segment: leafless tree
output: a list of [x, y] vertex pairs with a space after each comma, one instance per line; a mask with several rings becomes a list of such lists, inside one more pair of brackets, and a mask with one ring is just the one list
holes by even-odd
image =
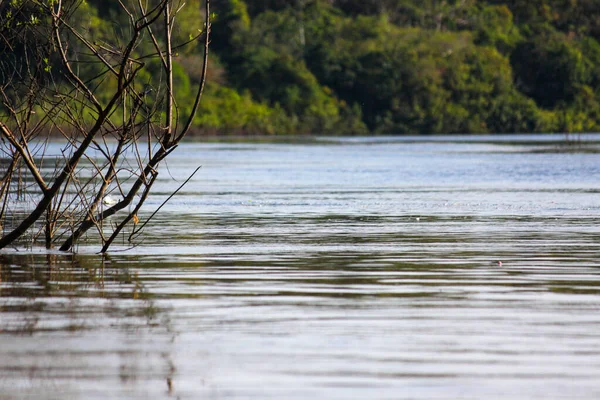
[[[119, 234], [128, 226], [133, 233], [139, 221], [138, 214], [157, 178], [158, 167], [175, 149], [190, 129], [203, 92], [207, 69], [210, 28], [210, 0], [200, 0], [205, 19], [198, 28], [198, 34], [186, 43], [172, 43], [177, 13], [186, 12], [187, 5], [181, 0], [118, 0], [119, 10], [128, 22], [120, 31], [128, 35], [115, 35], [114, 40], [96, 40], [93, 33], [77, 23], [77, 13], [83, 2], [79, 0], [38, 0], [0, 1], [0, 230], [0, 249], [27, 239], [36, 241], [41, 237], [48, 248], [57, 245], [64, 251], [70, 250], [90, 229], [95, 229], [102, 241], [101, 251], [106, 252]], [[193, 105], [184, 109], [178, 104], [173, 82], [174, 70], [173, 61], [177, 48], [198, 43], [203, 52], [203, 63]], [[57, 134], [64, 142], [60, 154], [49, 157], [47, 138]], [[117, 200], [113, 203], [107, 201], [109, 196]], [[103, 223], [111, 216], [111, 224]], [[152, 64], [160, 66], [150, 70]]]

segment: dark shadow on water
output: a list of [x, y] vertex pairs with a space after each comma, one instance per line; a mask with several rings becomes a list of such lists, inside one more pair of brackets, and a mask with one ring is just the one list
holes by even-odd
[[[3, 301], [0, 305], [0, 315], [4, 323], [0, 327], [0, 333], [33, 333], [47, 331], [75, 331], [95, 328], [94, 323], [100, 323], [103, 316], [117, 324], [122, 323], [123, 327], [146, 326], [159, 326], [165, 320], [161, 314], [168, 310], [159, 310], [154, 304], [152, 297], [137, 273], [125, 265], [115, 266], [108, 257], [50, 253], [46, 254], [0, 254], [0, 297]], [[119, 305], [119, 300], [130, 303], [125, 307]]]
[[[30, 254], [0, 254], [0, 382], [0, 399], [25, 398], [47, 399], [62, 398], [127, 398], [127, 393], [152, 391], [170, 397], [175, 395], [177, 368], [172, 355], [172, 344], [177, 336], [171, 324], [169, 307], [158, 306], [137, 272], [124, 265], [116, 265], [110, 258], [93, 255]], [[84, 387], [103, 387], [100, 397], [96, 391], [86, 392]]]

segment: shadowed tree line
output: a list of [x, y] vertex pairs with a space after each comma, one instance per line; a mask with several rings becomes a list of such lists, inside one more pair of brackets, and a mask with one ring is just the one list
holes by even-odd
[[337, 133], [434, 133], [573, 132], [598, 130], [600, 75], [600, 3], [594, 1], [540, 0], [485, 1], [465, 0], [302, 0], [286, 1], [228, 0], [220, 3], [213, 44], [222, 66], [227, 84], [239, 91], [251, 93], [253, 99], [283, 112], [293, 120], [289, 130]]
[[[193, 120], [192, 133], [229, 134], [293, 134], [297, 133], [354, 134], [557, 132], [598, 131], [600, 110], [600, 3], [594, 0], [290, 0], [221, 0], [214, 5], [214, 31], [211, 43], [212, 55], [204, 101]], [[88, 0], [77, 22], [82, 30], [99, 43], [129, 34], [129, 21], [120, 9], [119, 2]], [[194, 87], [200, 80], [199, 69], [203, 61], [195, 45], [175, 49], [173, 60], [173, 84], [182, 113], [193, 105]], [[187, 6], [180, 11], [173, 35], [173, 43], [185, 43], [198, 34], [197, 22], [202, 18], [200, 8]], [[148, 60], [146, 81], [150, 87], [160, 86], [151, 76], [161, 68], [158, 60]], [[92, 63], [84, 73], [91, 79], [98, 72]], [[53, 68], [56, 61], [50, 57], [48, 67]]]

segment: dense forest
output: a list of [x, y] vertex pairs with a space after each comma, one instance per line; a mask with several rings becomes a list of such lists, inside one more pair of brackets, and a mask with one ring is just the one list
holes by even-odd
[[[214, 13], [208, 86], [194, 125], [197, 133], [222, 134], [410, 134], [599, 131], [600, 120], [600, 2], [595, 0], [220, 0], [213, 2]], [[95, 41], [111, 40], [125, 24], [117, 1], [90, 0], [82, 3], [79, 22]], [[187, 45], [175, 56], [175, 83], [180, 105], [193, 100], [192, 86], [199, 78], [202, 58], [197, 48]], [[197, 35], [202, 16], [197, 2], [191, 2], [181, 14], [173, 40], [182, 44]]]

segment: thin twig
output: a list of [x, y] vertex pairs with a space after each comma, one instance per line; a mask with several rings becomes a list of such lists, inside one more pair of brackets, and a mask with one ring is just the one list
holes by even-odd
[[185, 186], [202, 167], [203, 166], [198, 166], [194, 171], [168, 198], [160, 205], [142, 225], [138, 228], [133, 231], [130, 237], [131, 237], [141, 231], [150, 221], [172, 197], [173, 197]]

